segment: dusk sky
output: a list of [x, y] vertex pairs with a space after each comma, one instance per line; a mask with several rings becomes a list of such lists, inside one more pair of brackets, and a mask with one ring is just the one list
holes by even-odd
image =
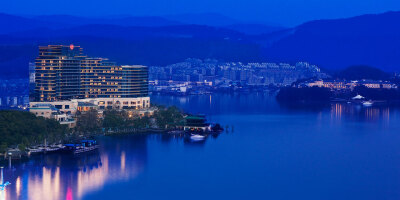
[[12, 14], [29, 15], [56, 14], [65, 14], [85, 16], [127, 15], [143, 16], [144, 15], [162, 15], [192, 13], [202, 13], [209, 12], [222, 14], [239, 20], [277, 24], [288, 26], [293, 26], [309, 20], [349, 17], [364, 14], [377, 13], [400, 10], [400, 0], [235, 0], [167, 0], [93, 0], [0, 0], [0, 12]]

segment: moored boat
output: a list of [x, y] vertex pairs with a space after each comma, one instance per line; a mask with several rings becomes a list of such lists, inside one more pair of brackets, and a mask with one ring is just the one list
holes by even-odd
[[191, 134], [190, 139], [193, 140], [203, 140], [207, 137], [206, 136], [198, 134]]
[[81, 140], [81, 142], [80, 143], [72, 144], [65, 144], [64, 147], [64, 152], [76, 154], [78, 154], [93, 151], [98, 149], [99, 145], [98, 145], [96, 140]]
[[50, 152], [48, 153], [55, 152], [59, 151], [63, 149], [63, 145], [59, 144], [61, 145], [52, 145], [48, 147], [47, 146], [44, 150], [46, 151], [44, 152]]
[[363, 106], [372, 106], [373, 104], [373, 102], [371, 101], [365, 101], [364, 103], [363, 101]]
[[32, 148], [27, 148], [27, 153], [30, 155], [43, 153], [44, 151], [44, 147], [30, 147]]

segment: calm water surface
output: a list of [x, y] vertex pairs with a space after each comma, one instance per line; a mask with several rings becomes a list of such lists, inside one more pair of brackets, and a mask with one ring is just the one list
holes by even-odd
[[12, 184], [1, 194], [3, 199], [32, 199], [36, 200], [71, 199], [95, 200], [100, 199], [271, 199], [364, 199], [400, 199], [400, 113], [397, 108], [375, 107], [366, 108], [359, 106], [334, 104], [324, 109], [312, 109], [292, 110], [279, 106], [269, 95], [251, 94], [248, 95], [221, 95], [182, 97], [154, 96], [151, 100], [159, 104], [175, 105], [189, 112], [207, 114], [209, 121], [216, 122], [229, 126], [229, 132], [225, 132], [216, 137], [209, 137], [203, 142], [194, 143], [177, 136], [170, 136], [158, 134], [99, 138], [101, 148], [99, 152], [75, 158], [56, 155], [49, 155], [36, 158], [22, 164], [13, 164], [12, 168], [5, 167], [4, 178]]

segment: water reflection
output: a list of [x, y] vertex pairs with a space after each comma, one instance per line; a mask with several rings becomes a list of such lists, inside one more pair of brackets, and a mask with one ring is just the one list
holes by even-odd
[[331, 114], [331, 119], [335, 121], [336, 122], [342, 122], [342, 120], [350, 120], [364, 122], [388, 122], [390, 119], [390, 111], [391, 109], [395, 109], [397, 108], [387, 106], [371, 107], [364, 107], [361, 105], [344, 104], [338, 103], [336, 103], [331, 105], [330, 116]]
[[[24, 199], [43, 200], [66, 199], [80, 199], [86, 194], [100, 189], [107, 184], [111, 184], [120, 180], [134, 178], [143, 170], [146, 163], [147, 149], [145, 136], [138, 136], [133, 139], [127, 139], [123, 140], [111, 137], [107, 138], [108, 142], [104, 143], [104, 138], [100, 138], [99, 143], [102, 144], [100, 151], [75, 157], [71, 155], [48, 155], [35, 157], [24, 163], [14, 164], [12, 168], [5, 169], [5, 179], [13, 183], [1, 194], [1, 199]], [[112, 140], [118, 140], [118, 143], [113, 143]]]
[[189, 147], [192, 146], [204, 146], [208, 140], [217, 139], [218, 137], [221, 133], [211, 134], [206, 135], [206, 136], [204, 139], [200, 140], [194, 140], [190, 138], [190, 135], [182, 133], [178, 134], [161, 134], [151, 135], [148, 137], [153, 137], [157, 140], [164, 144], [177, 143], [181, 141], [183, 141], [183, 143], [184, 145]]
[[[124, 193], [118, 194], [109, 194], [108, 186], [123, 182], [140, 197], [154, 196], [154, 199], [161, 199], [154, 192], [155, 187], [165, 189], [166, 200], [177, 194], [168, 196], [170, 191], [178, 191], [184, 194], [179, 199], [185, 199], [189, 196], [199, 191], [194, 185], [211, 185], [210, 189], [216, 188], [215, 194], [233, 199], [226, 190], [217, 191], [221, 185], [227, 188], [240, 188], [237, 200], [254, 193], [263, 196], [266, 187], [274, 187], [275, 183], [285, 179], [279, 185], [289, 184], [289, 188], [297, 188], [301, 191], [316, 187], [326, 180], [332, 180], [326, 192], [331, 188], [343, 185], [347, 188], [363, 182], [368, 175], [373, 174], [368, 171], [366, 175], [355, 173], [368, 166], [372, 166], [369, 170], [375, 171], [376, 180], [371, 179], [370, 186], [378, 187], [389, 178], [379, 171], [396, 170], [390, 166], [396, 166], [398, 156], [389, 153], [398, 152], [397, 134], [392, 134], [387, 140], [376, 142], [376, 134], [371, 134], [370, 140], [359, 140], [356, 134], [355, 139], [348, 140], [349, 134], [334, 134], [338, 133], [362, 133], [367, 131], [374, 133], [385, 131], [394, 133], [398, 128], [398, 109], [391, 107], [367, 107], [345, 104], [331, 104], [321, 110], [299, 110], [281, 109], [274, 100], [267, 96], [247, 95], [226, 95], [212, 96], [177, 97], [158, 98], [160, 105], [165, 102], [179, 106], [189, 112], [199, 112], [207, 114], [211, 121], [232, 127], [232, 131], [218, 135], [210, 135], [202, 141], [193, 141], [181, 134], [159, 134], [98, 138], [101, 145], [99, 152], [74, 158], [63, 155], [49, 155], [37, 157], [5, 169], [5, 180], [11, 182], [6, 191], [0, 192], [0, 199], [69, 199], [81, 199], [93, 194], [124, 197]], [[139, 188], [130, 181], [143, 178]], [[209, 169], [211, 161], [218, 167], [214, 170], [203, 170]], [[348, 173], [350, 161], [354, 167], [354, 173]], [[381, 123], [390, 123], [388, 126], [382, 128]], [[316, 185], [308, 185], [304, 182], [319, 183]], [[273, 199], [279, 198], [282, 193], [278, 193]], [[177, 180], [176, 174], [184, 174]], [[394, 188], [400, 184], [393, 181]], [[179, 148], [164, 148], [168, 145]], [[347, 178], [351, 184], [341, 180]], [[247, 161], [237, 163], [236, 159]], [[375, 156], [366, 156], [375, 152]], [[386, 153], [391, 156], [381, 157]], [[370, 151], [372, 145], [375, 151]], [[340, 177], [334, 181], [333, 177]]]
[[13, 183], [2, 193], [0, 193], [0, 200], [5, 199], [22, 199], [43, 200], [66, 199], [81, 199], [87, 194], [102, 189], [105, 185], [114, 183], [123, 180], [133, 179], [144, 170], [147, 160], [147, 139], [154, 139], [163, 143], [173, 143], [182, 142], [188, 146], [203, 146], [208, 139], [215, 139], [216, 136], [209, 135], [204, 141], [191, 141], [188, 137], [183, 134], [156, 134], [152, 135], [146, 135], [103, 137], [98, 139], [101, 146], [100, 151], [85, 154], [78, 156], [54, 154], [32, 157], [29, 161], [20, 163], [14, 163], [12, 167], [5, 169], [5, 179]]

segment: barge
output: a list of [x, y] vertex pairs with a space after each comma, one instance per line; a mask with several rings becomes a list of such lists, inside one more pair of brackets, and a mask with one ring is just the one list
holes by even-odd
[[78, 154], [94, 151], [98, 149], [99, 147], [96, 140], [81, 140], [80, 143], [72, 144], [65, 144], [64, 147], [63, 151], [67, 153]]

